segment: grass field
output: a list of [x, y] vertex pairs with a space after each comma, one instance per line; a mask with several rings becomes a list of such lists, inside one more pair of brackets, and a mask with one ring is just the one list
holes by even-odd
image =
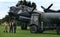
[[4, 33], [3, 30], [3, 26], [0, 26], [0, 37], [60, 37], [60, 35], [57, 35], [55, 31], [56, 30], [44, 31], [44, 33], [40, 34], [41, 33], [37, 34], [33, 34], [29, 32], [31, 31], [27, 30], [21, 30], [20, 27], [17, 27], [17, 33], [13, 34], [15, 33]]

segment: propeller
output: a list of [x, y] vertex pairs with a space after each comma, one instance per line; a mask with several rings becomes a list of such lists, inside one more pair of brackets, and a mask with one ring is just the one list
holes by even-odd
[[42, 5], [41, 8], [45, 11], [43, 12], [48, 12], [53, 11], [49, 9], [52, 7], [53, 3], [47, 8], [44, 8]]

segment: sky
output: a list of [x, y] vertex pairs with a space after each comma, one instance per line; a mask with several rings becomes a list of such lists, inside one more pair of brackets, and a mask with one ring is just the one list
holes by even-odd
[[[46, 8], [52, 3], [53, 3], [53, 6], [50, 8], [54, 10], [59, 10], [60, 8], [60, 0], [26, 0], [28, 1], [35, 2], [37, 6], [37, 10], [42, 11], [44, 10], [40, 7], [43, 6]], [[0, 19], [4, 18], [6, 14], [7, 15], [8, 15], [9, 9], [11, 6], [15, 6], [18, 2], [20, 0], [0, 0]]]

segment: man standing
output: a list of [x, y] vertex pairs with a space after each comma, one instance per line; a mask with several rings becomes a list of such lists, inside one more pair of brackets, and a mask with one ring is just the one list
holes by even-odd
[[13, 28], [15, 34], [16, 32], [16, 23], [14, 21]]
[[4, 32], [8, 32], [8, 24], [5, 20], [4, 25]]
[[13, 32], [16, 33], [16, 23], [15, 18], [14, 16], [13, 25]]
[[13, 32], [13, 21], [11, 21], [10, 24], [10, 28], [9, 32]]

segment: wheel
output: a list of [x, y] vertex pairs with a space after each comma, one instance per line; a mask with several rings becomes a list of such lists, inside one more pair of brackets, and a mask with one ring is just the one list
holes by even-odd
[[32, 25], [30, 28], [30, 32], [33, 33], [37, 33], [38, 31], [38, 29], [36, 25]]

